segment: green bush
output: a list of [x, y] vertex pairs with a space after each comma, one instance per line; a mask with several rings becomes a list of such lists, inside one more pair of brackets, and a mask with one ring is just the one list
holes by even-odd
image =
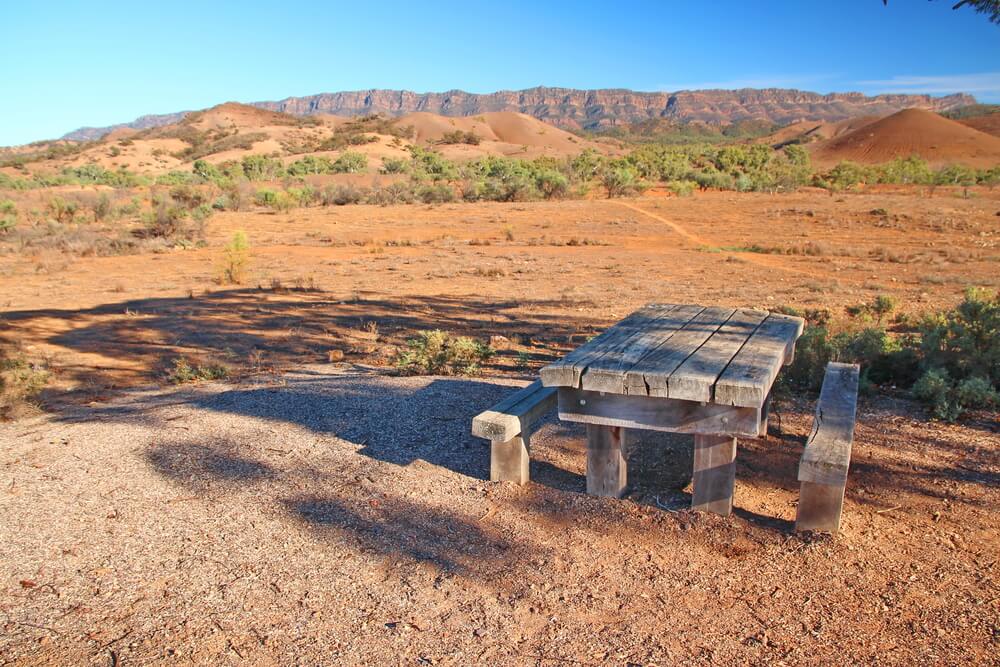
[[445, 133], [438, 143], [443, 144], [462, 144], [477, 145], [482, 141], [478, 135], [471, 131], [454, 130], [450, 132]]
[[429, 184], [418, 187], [415, 194], [420, 201], [427, 204], [447, 203], [455, 200], [455, 193], [452, 187], [444, 183], [437, 183], [435, 184]]
[[407, 172], [410, 164], [407, 160], [400, 158], [385, 157], [383, 161], [380, 171], [385, 174], [399, 174]]
[[[859, 329], [847, 329], [831, 334], [827, 323], [808, 325], [797, 343], [794, 363], [780, 376], [779, 387], [784, 391], [793, 388], [815, 391], [819, 389], [829, 360], [860, 364], [862, 369], [862, 388], [866, 390], [874, 384], [911, 388], [914, 397], [927, 404], [937, 418], [949, 420], [958, 419], [966, 410], [992, 408], [998, 404], [997, 388], [1000, 383], [1000, 298], [994, 293], [972, 289], [956, 308], [924, 317], [913, 335], [890, 334], [879, 325], [865, 326]], [[877, 298], [869, 308], [881, 308], [883, 314], [890, 312], [894, 302]]]
[[193, 364], [182, 357], [173, 360], [173, 366], [167, 374], [167, 378], [171, 383], [180, 384], [201, 381], [219, 380], [227, 378], [231, 373], [229, 368], [220, 364]]
[[691, 196], [697, 184], [696, 181], [682, 180], [680, 181], [672, 181], [666, 184], [667, 190], [679, 197], [684, 197]]
[[50, 378], [49, 372], [42, 365], [29, 362], [23, 354], [9, 355], [0, 350], [0, 421], [14, 419], [20, 416], [26, 407], [31, 407], [39, 393], [43, 390]]
[[285, 175], [286, 171], [280, 159], [270, 157], [263, 155], [248, 155], [243, 157], [240, 163], [242, 169], [242, 173], [249, 181], [269, 181], [278, 179]]
[[396, 365], [403, 372], [409, 374], [473, 375], [478, 373], [482, 364], [488, 361], [495, 352], [492, 348], [468, 337], [456, 337], [439, 330], [420, 332], [416, 337], [408, 341], [407, 349], [397, 356]]
[[93, 202], [91, 206], [96, 222], [99, 222], [104, 220], [111, 215], [113, 208], [111, 199], [107, 193], [101, 193]]
[[368, 163], [367, 157], [363, 154], [352, 151], [345, 151], [333, 162], [330, 169], [331, 173], [359, 173], [363, 172], [367, 169]]
[[634, 169], [626, 165], [610, 165], [601, 173], [600, 177], [601, 183], [606, 190], [609, 198], [624, 196], [634, 192], [638, 184], [638, 179]]

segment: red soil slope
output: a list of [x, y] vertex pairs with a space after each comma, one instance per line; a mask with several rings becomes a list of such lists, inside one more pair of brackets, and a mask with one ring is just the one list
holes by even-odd
[[879, 163], [916, 154], [935, 165], [960, 163], [975, 167], [988, 167], [1000, 164], [1000, 139], [929, 111], [908, 109], [889, 116], [842, 135], [820, 143], [813, 149], [813, 160], [820, 164], [831, 164], [846, 160], [864, 163]]

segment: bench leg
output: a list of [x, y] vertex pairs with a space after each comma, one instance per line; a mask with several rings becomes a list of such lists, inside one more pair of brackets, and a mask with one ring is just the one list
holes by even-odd
[[694, 437], [694, 455], [693, 488], [691, 509], [695, 511], [711, 512], [725, 516], [730, 515], [732, 510], [735, 475], [736, 438], [725, 435], [696, 435]]
[[525, 485], [529, 480], [529, 440], [527, 434], [523, 434], [505, 442], [498, 440], [491, 441], [491, 458], [490, 477], [491, 481], [507, 481]]
[[586, 474], [587, 494], [610, 497], [621, 497], [625, 492], [627, 485], [627, 463], [624, 456], [625, 428], [587, 424], [587, 469]]
[[760, 414], [760, 422], [758, 430], [758, 437], [766, 437], [768, 433], [768, 421], [771, 402], [772, 398], [769, 392], [764, 401]]
[[797, 531], [811, 530], [828, 532], [834, 534], [839, 531], [845, 490], [845, 486], [836, 484], [825, 484], [803, 481], [800, 488], [800, 496], [797, 509], [796, 526]]

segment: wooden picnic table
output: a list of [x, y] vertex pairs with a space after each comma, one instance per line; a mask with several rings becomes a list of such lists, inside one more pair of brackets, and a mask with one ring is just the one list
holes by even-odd
[[571, 353], [540, 370], [542, 385], [557, 388], [559, 419], [587, 424], [587, 489], [590, 494], [619, 497], [627, 487], [627, 468], [623, 450], [629, 429], [640, 429], [694, 434], [693, 509], [730, 515], [735, 479], [736, 438], [765, 435], [770, 390], [782, 366], [792, 361], [795, 343], [803, 328], [803, 319], [761, 310], [652, 303], [633, 313]]

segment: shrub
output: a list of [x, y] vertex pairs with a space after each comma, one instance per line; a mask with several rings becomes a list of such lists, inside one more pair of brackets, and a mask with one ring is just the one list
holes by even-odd
[[246, 155], [241, 161], [242, 172], [249, 181], [261, 181], [276, 180], [285, 174], [285, 170], [281, 160], [263, 155]]
[[318, 156], [308, 155], [287, 165], [287, 174], [294, 176], [300, 176], [312, 174], [322, 174], [333, 173], [333, 164], [330, 159], [324, 156]]
[[450, 132], [445, 133], [438, 143], [443, 144], [462, 144], [477, 145], [482, 141], [478, 135], [471, 131], [454, 130]]
[[600, 173], [601, 184], [605, 187], [609, 198], [627, 195], [635, 191], [638, 181], [635, 171], [630, 167], [626, 165], [614, 165], [608, 167]]
[[173, 367], [167, 374], [167, 378], [171, 383], [180, 384], [199, 381], [221, 380], [229, 377], [231, 370], [222, 364], [192, 364], [182, 357], [173, 360]]
[[57, 196], [48, 201], [48, 207], [56, 221], [62, 223], [72, 222], [79, 208], [78, 202], [71, 200], [67, 200], [61, 197]]
[[422, 202], [428, 204], [447, 203], [455, 200], [455, 194], [453, 189], [450, 185], [443, 183], [438, 183], [421, 186], [416, 190], [416, 197]]
[[367, 198], [370, 203], [384, 206], [389, 205], [412, 203], [415, 199], [412, 186], [406, 183], [397, 182], [387, 184], [373, 189]]
[[560, 198], [566, 196], [569, 191], [569, 181], [566, 175], [554, 169], [540, 169], [535, 176], [535, 183], [537, 188], [546, 199]]
[[487, 362], [495, 351], [487, 345], [467, 337], [456, 337], [439, 330], [420, 332], [416, 337], [408, 341], [407, 349], [397, 356], [396, 365], [402, 371], [409, 374], [473, 375], [479, 372], [481, 364]]
[[94, 214], [95, 221], [99, 222], [105, 219], [111, 214], [113, 209], [111, 200], [107, 193], [101, 193], [93, 203], [91, 207]]
[[142, 216], [143, 228], [135, 233], [139, 236], [161, 238], [169, 240], [192, 241], [202, 237], [204, 229], [204, 219], [193, 219], [191, 212], [168, 197], [153, 196], [153, 209]]
[[691, 196], [696, 185], [695, 181], [683, 180], [681, 181], [670, 181], [666, 186], [669, 191], [680, 197], [684, 197]]
[[985, 290], [970, 288], [961, 303], [955, 309], [924, 318], [919, 326], [921, 343], [920, 347], [926, 368], [943, 368], [954, 378], [960, 381], [970, 377], [980, 376], [986, 378], [995, 387], [1000, 384], [1000, 296]]
[[411, 171], [414, 179], [419, 181], [428, 179], [436, 181], [452, 180], [458, 175], [458, 168], [454, 163], [446, 159], [439, 153], [411, 145]]
[[331, 164], [331, 173], [359, 173], [367, 170], [368, 161], [366, 155], [352, 151], [345, 151]]
[[50, 375], [44, 366], [30, 362], [21, 354], [10, 356], [0, 351], [0, 420], [14, 419], [20, 416], [25, 410], [33, 405], [34, 400], [49, 381]]
[[247, 235], [243, 230], [236, 230], [228, 243], [224, 248], [221, 269], [221, 282], [225, 284], [243, 284], [250, 258], [250, 247]]
[[356, 204], [361, 203], [365, 198], [365, 191], [353, 185], [341, 185], [329, 186], [322, 191], [321, 202], [323, 206]]
[[180, 184], [171, 188], [170, 193], [170, 197], [177, 202], [189, 209], [193, 209], [208, 202], [208, 194], [200, 189], [189, 184]]
[[386, 157], [383, 161], [380, 171], [385, 174], [399, 174], [404, 173], [408, 170], [409, 164], [406, 159]]

